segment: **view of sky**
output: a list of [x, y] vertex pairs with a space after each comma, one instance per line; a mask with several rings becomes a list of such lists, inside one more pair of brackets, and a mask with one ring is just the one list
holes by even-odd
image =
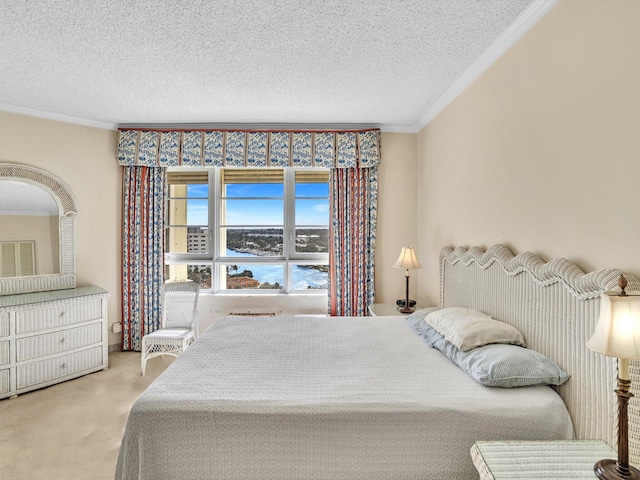
[[[227, 216], [226, 225], [283, 225], [284, 193], [283, 184], [228, 184], [225, 201]], [[329, 216], [328, 183], [298, 183], [296, 187], [296, 225], [327, 225]], [[187, 189], [188, 204], [187, 213], [187, 225], [207, 225], [208, 205], [208, 185], [189, 185]]]

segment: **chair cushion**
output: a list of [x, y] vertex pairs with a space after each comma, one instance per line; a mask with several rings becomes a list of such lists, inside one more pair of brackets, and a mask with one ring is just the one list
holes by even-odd
[[147, 334], [145, 336], [148, 340], [163, 339], [174, 339], [177, 341], [181, 341], [194, 335], [193, 330], [184, 328], [163, 328]]

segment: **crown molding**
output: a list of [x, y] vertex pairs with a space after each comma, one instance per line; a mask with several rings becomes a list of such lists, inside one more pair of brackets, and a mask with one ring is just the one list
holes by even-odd
[[559, 0], [533, 0], [520, 14], [510, 26], [492, 43], [490, 47], [473, 62], [469, 67], [409, 130], [413, 133], [417, 133], [421, 130], [454, 100], [501, 56], [512, 46], [550, 10], [557, 4]]
[[118, 125], [113, 123], [103, 122], [87, 119], [61, 114], [30, 108], [0, 102], [0, 111], [2, 111], [51, 120], [56, 121], [109, 130], [117, 130]]
[[405, 125], [401, 126], [365, 123], [356, 124], [340, 123], [316, 123], [312, 124], [298, 123], [225, 123], [219, 122], [211, 123], [114, 123], [102, 122], [60, 114], [0, 102], [0, 111], [19, 114], [34, 117], [115, 131], [119, 129], [149, 129], [153, 130], [162, 129], [233, 129], [244, 130], [248, 129], [283, 130], [366, 130], [379, 128], [383, 132], [414, 133], [411, 126]]

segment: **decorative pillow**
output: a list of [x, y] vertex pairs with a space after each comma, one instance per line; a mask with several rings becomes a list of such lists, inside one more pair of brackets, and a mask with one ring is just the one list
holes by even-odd
[[466, 351], [488, 344], [501, 343], [526, 346], [524, 338], [518, 330], [507, 324], [493, 319], [489, 316], [475, 310], [459, 307], [440, 309], [427, 315], [424, 321], [438, 331], [450, 342], [461, 350]]
[[461, 350], [443, 338], [435, 343], [434, 347], [441, 351], [446, 357], [469, 375], [473, 379], [485, 386], [507, 388], [541, 385], [560, 385], [568, 380], [569, 375], [552, 360], [538, 352], [520, 346], [505, 344], [490, 344], [465, 352]]
[[424, 322], [424, 318], [429, 314], [440, 309], [437, 307], [429, 307], [423, 309], [417, 310], [405, 318], [407, 323], [431, 348], [437, 340], [444, 338], [443, 335]]

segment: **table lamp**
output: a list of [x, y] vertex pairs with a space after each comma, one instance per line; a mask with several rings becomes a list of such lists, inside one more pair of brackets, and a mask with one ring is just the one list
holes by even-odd
[[410, 307], [409, 300], [409, 269], [417, 269], [421, 268], [421, 265], [417, 259], [414, 249], [410, 247], [403, 247], [400, 256], [393, 266], [395, 268], [405, 268], [406, 270], [405, 274], [406, 280], [406, 298], [404, 307], [399, 311], [402, 313], [410, 313], [414, 312], [414, 308]]
[[596, 476], [601, 479], [640, 479], [640, 471], [629, 464], [628, 445], [628, 401], [634, 396], [629, 390], [630, 385], [629, 374], [629, 359], [640, 359], [640, 295], [628, 295], [625, 291], [627, 284], [626, 278], [621, 275], [619, 282], [622, 293], [606, 292], [601, 295], [600, 316], [593, 335], [587, 343], [589, 349], [607, 356], [618, 358], [618, 387], [615, 391], [618, 397], [618, 460], [607, 459], [601, 460], [595, 464], [594, 469]]

